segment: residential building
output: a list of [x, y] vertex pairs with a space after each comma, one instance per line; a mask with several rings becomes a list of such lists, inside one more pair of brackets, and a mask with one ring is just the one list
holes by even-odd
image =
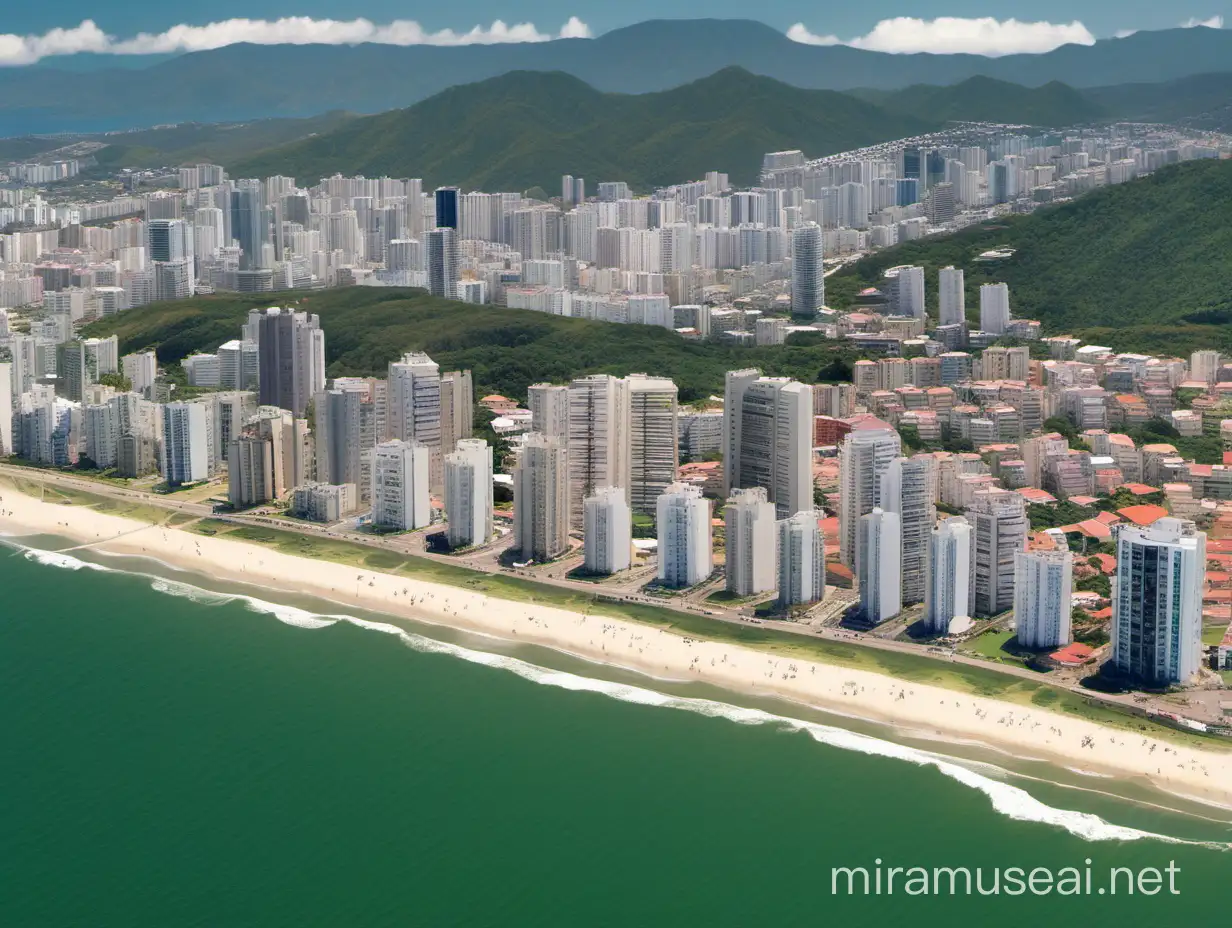
[[1017, 641], [1023, 647], [1039, 649], [1055, 649], [1072, 643], [1071, 627], [1073, 555], [1067, 548], [1057, 549], [1033, 549], [1016, 551], [1015, 556], [1014, 617]]
[[878, 507], [860, 518], [858, 528], [859, 554], [857, 558], [861, 613], [869, 623], [879, 624], [897, 615], [901, 610], [900, 562], [901, 542], [899, 518], [896, 513], [884, 511]]
[[774, 590], [778, 579], [776, 556], [776, 512], [764, 488], [734, 489], [725, 506], [726, 590], [737, 597], [747, 597]]
[[826, 516], [821, 510], [803, 510], [786, 519], [777, 521], [778, 585], [778, 601], [780, 606], [787, 607], [805, 605], [824, 599], [826, 574], [824, 537], [819, 522]]
[[493, 451], [483, 439], [463, 438], [458, 441], [456, 450], [444, 457], [444, 503], [448, 521], [447, 537], [451, 549], [489, 543], [493, 532]]
[[966, 517], [954, 516], [942, 520], [930, 533], [929, 579], [925, 604], [925, 623], [932, 632], [942, 635], [961, 630], [970, 623], [973, 590], [972, 529]]
[[703, 497], [700, 489], [691, 485], [676, 483], [671, 485], [659, 499], [657, 504], [658, 580], [664, 586], [677, 588], [692, 587], [709, 577], [713, 569], [713, 552], [710, 502]]
[[555, 440], [537, 433], [527, 435], [514, 476], [514, 548], [524, 560], [549, 561], [568, 551], [569, 517], [569, 482], [568, 451]]
[[616, 487], [600, 487], [584, 500], [584, 568], [588, 573], [596, 575], [610, 575], [628, 569], [632, 562], [632, 512], [623, 489]]

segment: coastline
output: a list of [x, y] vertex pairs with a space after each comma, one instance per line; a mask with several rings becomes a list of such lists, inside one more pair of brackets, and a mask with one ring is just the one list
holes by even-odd
[[661, 680], [702, 682], [729, 691], [776, 698], [824, 711], [890, 725], [910, 735], [945, 742], [970, 742], [1022, 758], [1044, 758], [1057, 765], [1099, 775], [1138, 778], [1178, 796], [1226, 808], [1232, 804], [1232, 768], [1227, 755], [1179, 745], [1049, 711], [894, 678], [872, 672], [777, 655], [729, 643], [682, 636], [675, 632], [609, 616], [572, 612], [558, 607], [500, 599], [465, 589], [394, 574], [286, 554], [253, 543], [201, 535], [97, 512], [83, 507], [45, 503], [6, 487], [0, 495], [0, 529], [12, 535], [58, 535], [105, 553], [155, 559], [176, 568], [285, 593], [302, 593], [347, 606], [482, 635], [510, 643], [532, 644]]

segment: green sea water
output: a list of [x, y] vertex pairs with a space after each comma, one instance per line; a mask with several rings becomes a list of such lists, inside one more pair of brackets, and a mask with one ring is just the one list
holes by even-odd
[[[341, 610], [304, 599], [283, 610], [204, 592], [212, 582], [133, 562], [93, 558], [124, 571], [54, 566], [0, 547], [0, 927], [5, 928], [178, 928], [182, 926], [691, 926], [954, 925], [1063, 925], [1172, 926], [1226, 917], [1232, 853], [1199, 844], [1100, 837], [1152, 833], [1214, 843], [1232, 840], [1226, 812], [1187, 806], [1186, 815], [1102, 794], [1103, 781], [1087, 778], [1087, 791], [1002, 774], [977, 765], [939, 767], [879, 754], [911, 751], [859, 723], [795, 714], [836, 728], [773, 723], [770, 713], [791, 711], [691, 685], [646, 680], [546, 652], [423, 629], [408, 637], [312, 616]], [[891, 895], [833, 893], [833, 867], [985, 867], [1011, 867], [1084, 868], [1091, 859], [1091, 895], [992, 895], [905, 895], [901, 876]], [[1099, 894], [1111, 866], [1164, 869], [1172, 862], [1178, 894], [1143, 895]], [[1084, 779], [1056, 771], [1062, 784]]]

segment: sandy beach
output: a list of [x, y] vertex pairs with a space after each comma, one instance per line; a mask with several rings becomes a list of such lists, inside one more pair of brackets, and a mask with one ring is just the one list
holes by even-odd
[[940, 740], [977, 742], [1023, 757], [1047, 758], [1063, 766], [1099, 774], [1144, 778], [1170, 792], [1226, 806], [1232, 805], [1232, 755], [1193, 749], [1035, 708], [970, 695], [859, 670], [781, 657], [725, 643], [688, 638], [635, 622], [498, 599], [467, 590], [325, 561], [289, 556], [258, 545], [152, 525], [73, 506], [44, 503], [5, 487], [0, 492], [0, 531], [10, 535], [55, 534], [108, 553], [150, 557], [190, 571], [278, 591], [302, 593], [369, 610], [551, 648], [662, 678], [699, 681], [738, 692], [777, 696], [823, 709], [885, 722]]

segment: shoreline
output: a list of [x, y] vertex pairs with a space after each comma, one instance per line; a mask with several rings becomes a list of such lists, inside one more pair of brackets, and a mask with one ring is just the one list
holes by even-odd
[[43, 502], [6, 487], [0, 495], [0, 529], [14, 535], [59, 535], [100, 553], [150, 558], [167, 567], [291, 595], [304, 594], [340, 605], [480, 635], [507, 644], [533, 644], [579, 659], [675, 684], [698, 681], [732, 692], [768, 697], [865, 722], [886, 725], [908, 737], [953, 744], [967, 743], [1020, 759], [1114, 777], [1139, 779], [1180, 798], [1227, 810], [1232, 804], [1232, 765], [1227, 754], [1201, 750], [1038, 708], [898, 679], [873, 672], [780, 655], [735, 644], [692, 637], [631, 620], [569, 611], [560, 607], [500, 599], [482, 593], [397, 574], [286, 554], [254, 543], [202, 535], [97, 512], [87, 508]]

